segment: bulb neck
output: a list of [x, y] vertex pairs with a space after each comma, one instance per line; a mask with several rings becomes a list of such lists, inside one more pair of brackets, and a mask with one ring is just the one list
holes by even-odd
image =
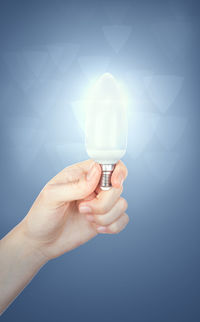
[[111, 183], [111, 179], [112, 173], [115, 167], [115, 164], [100, 164], [102, 170], [102, 174], [100, 180], [100, 186], [101, 190], [107, 190], [111, 189], [112, 185]]

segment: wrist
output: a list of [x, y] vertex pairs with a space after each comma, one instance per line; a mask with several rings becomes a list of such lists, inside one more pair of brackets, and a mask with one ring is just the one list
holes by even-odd
[[24, 233], [23, 229], [23, 225], [21, 223], [8, 233], [0, 242], [0, 283], [1, 287], [0, 298], [0, 314], [5, 310], [7, 306], [11, 303], [30, 281], [34, 276], [47, 261], [43, 254], [27, 239]]
[[9, 236], [10, 234], [10, 244], [12, 244], [13, 250], [15, 250], [18, 254], [20, 259], [28, 262], [26, 263], [32, 265], [32, 267], [36, 269], [40, 269], [42, 266], [48, 262], [48, 260], [45, 255], [44, 255], [40, 249], [39, 244], [38, 244], [30, 239], [28, 237], [24, 228], [23, 223], [22, 221], [21, 223], [16, 226], [8, 235]]

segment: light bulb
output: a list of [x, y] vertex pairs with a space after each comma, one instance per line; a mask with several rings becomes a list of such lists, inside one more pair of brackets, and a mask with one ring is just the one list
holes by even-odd
[[122, 158], [126, 151], [127, 141], [127, 130], [128, 128], [127, 123], [126, 100], [122, 88], [113, 76], [109, 73], [105, 73], [98, 79], [90, 89], [86, 101], [86, 112], [85, 135], [85, 140], [86, 150], [90, 158], [91, 158], [102, 166], [102, 174], [100, 184], [101, 190], [109, 190], [111, 187], [111, 175], [118, 160]]

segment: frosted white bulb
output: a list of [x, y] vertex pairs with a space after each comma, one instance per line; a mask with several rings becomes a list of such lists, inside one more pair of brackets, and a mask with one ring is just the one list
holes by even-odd
[[105, 190], [109, 189], [111, 186], [110, 180], [113, 169], [118, 160], [122, 158], [126, 151], [127, 141], [127, 120], [126, 103], [123, 91], [113, 76], [109, 73], [105, 73], [97, 80], [90, 90], [87, 99], [86, 113], [85, 140], [86, 148], [88, 155], [102, 166], [102, 170], [103, 172], [101, 180], [101, 188]]

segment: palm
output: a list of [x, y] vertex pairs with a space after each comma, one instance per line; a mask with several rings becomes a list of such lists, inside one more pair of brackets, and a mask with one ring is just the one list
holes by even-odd
[[59, 230], [55, 225], [54, 229], [57, 235], [57, 237], [53, 243], [51, 243], [50, 248], [46, 250], [51, 253], [50, 256], [55, 257], [75, 248], [86, 242], [97, 235], [96, 231], [90, 223], [86, 220], [85, 215], [80, 213], [77, 206], [77, 202], [75, 201], [67, 205], [66, 205], [58, 210], [58, 212], [55, 216], [61, 217], [60, 222], [58, 222]]
[[[57, 257], [66, 252], [73, 249], [86, 242], [92, 238], [97, 235], [96, 231], [90, 223], [86, 220], [85, 215], [81, 214], [78, 209], [78, 205], [77, 201], [66, 203], [59, 207], [55, 209], [46, 209], [43, 213], [39, 213], [35, 212], [35, 207], [41, 201], [37, 200], [35, 206], [34, 205], [30, 211], [29, 215], [25, 218], [25, 222], [28, 229], [28, 232], [32, 239], [39, 241], [43, 245], [41, 249], [45, 255], [49, 258]], [[38, 227], [38, 222], [40, 223]]]
[[[33, 245], [35, 246], [49, 259], [56, 257], [81, 245], [97, 235], [97, 233], [116, 233], [123, 229], [128, 222], [128, 216], [120, 213], [126, 210], [126, 203], [122, 202], [122, 198], [119, 198], [122, 191], [121, 187], [114, 187], [109, 192], [102, 192], [98, 187], [98, 183], [100, 178], [101, 172], [100, 166], [94, 163], [91, 169], [91, 160], [89, 160], [66, 168], [54, 177], [43, 189], [34, 203], [28, 214], [23, 221], [24, 232], [27, 234], [29, 240], [33, 241]], [[92, 201], [93, 205], [91, 208], [95, 214], [95, 221], [91, 223], [85, 213], [83, 214], [79, 212], [83, 210], [85, 202], [87, 207], [87, 203]], [[103, 208], [105, 217], [99, 216], [102, 212]], [[120, 165], [118, 165], [118, 170], [115, 168], [116, 173], [119, 172]], [[104, 217], [104, 223], [99, 219]], [[90, 179], [88, 176], [90, 173]]]
[[[57, 203], [54, 199], [54, 196], [49, 195], [49, 191], [48, 187], [50, 188], [54, 185], [60, 185], [68, 183], [70, 185], [74, 182], [76, 183], [77, 187], [77, 191], [81, 190], [81, 185], [83, 182], [86, 169], [84, 168], [89, 166], [90, 161], [86, 161], [81, 164], [66, 168], [50, 181], [40, 194], [33, 205], [28, 215], [25, 219], [26, 226], [28, 233], [31, 237], [33, 239], [37, 241], [42, 245], [40, 248], [49, 258], [56, 257], [84, 243], [95, 236], [97, 233], [93, 227], [87, 220], [84, 215], [79, 212], [78, 207], [78, 201], [66, 202], [61, 202]], [[89, 198], [90, 200], [96, 197], [96, 195], [94, 192], [83, 199]], [[77, 185], [79, 181], [80, 185]]]

